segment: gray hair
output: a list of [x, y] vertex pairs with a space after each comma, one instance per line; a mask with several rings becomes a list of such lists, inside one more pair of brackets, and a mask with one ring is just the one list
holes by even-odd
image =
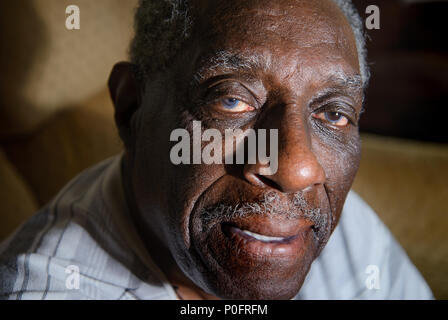
[[[190, 15], [188, 0], [140, 0], [135, 16], [135, 36], [131, 43], [130, 52], [130, 58], [135, 68], [137, 79], [144, 80], [151, 74], [165, 69], [176, 55], [189, 37], [192, 24], [192, 19]], [[362, 80], [364, 88], [366, 89], [370, 75], [367, 59], [366, 41], [365, 40], [363, 22], [353, 4], [351, 0], [333, 0], [340, 8], [345, 15], [349, 22], [355, 35]]]
[[302, 192], [296, 192], [290, 202], [282, 202], [278, 194], [274, 191], [269, 191], [262, 196], [262, 198], [252, 202], [242, 202], [235, 205], [230, 205], [222, 203], [217, 204], [210, 207], [203, 208], [200, 215], [204, 232], [216, 223], [232, 221], [232, 220], [252, 216], [281, 216], [287, 219], [293, 219], [302, 218], [310, 220], [314, 223], [313, 229], [315, 230], [317, 238], [323, 240], [327, 240], [333, 227], [333, 220], [328, 216], [332, 214], [323, 212], [318, 208], [312, 207], [306, 200]]

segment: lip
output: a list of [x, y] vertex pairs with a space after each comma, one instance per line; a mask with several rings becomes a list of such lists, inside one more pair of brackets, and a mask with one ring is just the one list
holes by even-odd
[[278, 244], [283, 243], [289, 243], [295, 239], [298, 235], [289, 236], [285, 237], [275, 237], [259, 234], [256, 233], [248, 230], [243, 230], [237, 227], [231, 226], [227, 227], [229, 235], [230, 234], [237, 234], [249, 241], [257, 240], [266, 243]]
[[[290, 221], [273, 221], [272, 218], [265, 221], [258, 219], [254, 221], [250, 221], [225, 222], [221, 224], [221, 231], [225, 237], [225, 241], [229, 242], [231, 250], [240, 255], [245, 255], [255, 260], [260, 259], [265, 260], [271, 258], [279, 258], [290, 259], [303, 255], [308, 246], [310, 241], [314, 240], [313, 233], [312, 223], [303, 219], [294, 222]], [[260, 240], [244, 231], [261, 235], [265, 237], [275, 237], [275, 239], [270, 239]]]

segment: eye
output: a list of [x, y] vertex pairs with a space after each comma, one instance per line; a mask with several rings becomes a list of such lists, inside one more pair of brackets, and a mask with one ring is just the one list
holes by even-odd
[[314, 117], [338, 127], [343, 127], [347, 126], [349, 122], [348, 118], [341, 113], [339, 112], [325, 111], [327, 112], [323, 112], [316, 114], [312, 115]]
[[219, 100], [218, 100], [215, 106], [220, 109], [227, 112], [237, 113], [248, 112], [253, 111], [255, 108], [244, 102], [235, 98], [224, 98]]

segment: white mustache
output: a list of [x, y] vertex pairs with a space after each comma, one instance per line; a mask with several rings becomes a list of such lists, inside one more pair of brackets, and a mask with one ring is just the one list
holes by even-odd
[[307, 202], [301, 192], [296, 193], [292, 202], [286, 204], [280, 200], [280, 196], [276, 192], [272, 191], [265, 194], [260, 201], [248, 202], [241, 203], [234, 205], [221, 204], [203, 209], [201, 213], [201, 220], [204, 225], [208, 225], [214, 221], [226, 221], [238, 218], [242, 218], [254, 215], [269, 216], [283, 216], [288, 219], [294, 219], [303, 218], [311, 220], [314, 224], [314, 228], [322, 231], [327, 229], [328, 220], [327, 215], [322, 213], [320, 208], [312, 208]]

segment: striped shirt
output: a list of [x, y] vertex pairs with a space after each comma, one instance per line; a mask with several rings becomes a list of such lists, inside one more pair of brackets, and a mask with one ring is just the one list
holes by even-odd
[[[0, 245], [0, 299], [177, 299], [175, 292], [165, 276], [145, 249], [130, 218], [124, 196], [121, 178], [121, 167], [122, 155], [118, 155], [84, 171], [65, 186], [53, 200], [30, 219]], [[347, 198], [340, 221], [320, 256], [314, 261], [302, 287], [295, 299], [433, 299], [431, 291], [404, 251], [369, 206], [351, 190]]]

